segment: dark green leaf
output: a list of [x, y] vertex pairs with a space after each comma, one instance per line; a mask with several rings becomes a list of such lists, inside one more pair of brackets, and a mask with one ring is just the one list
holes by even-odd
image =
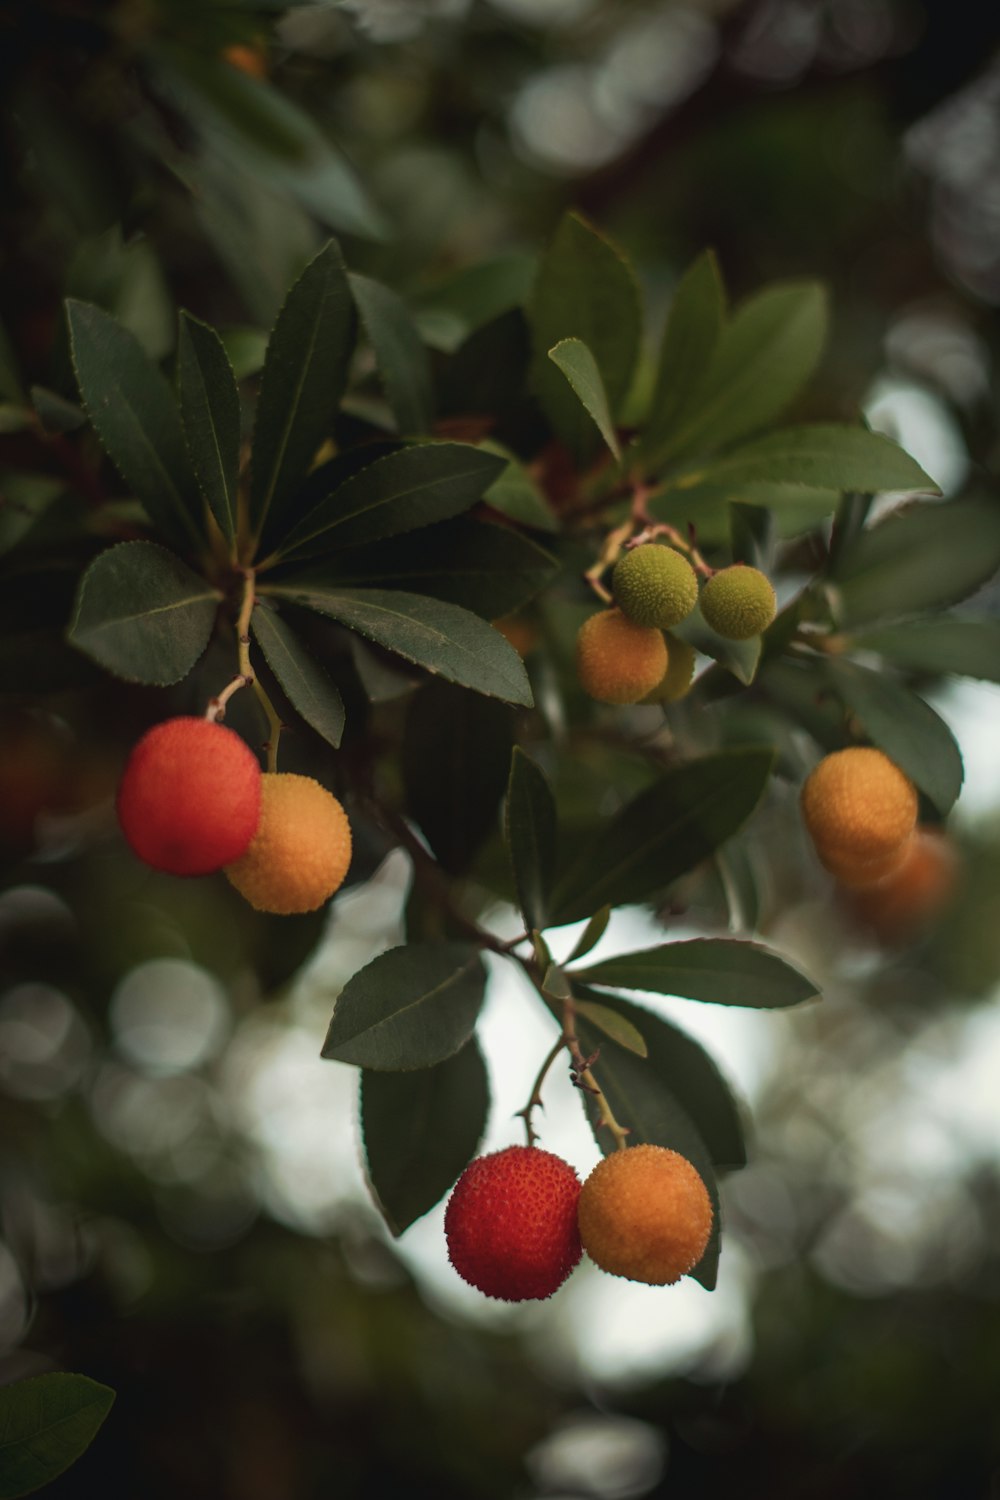
[[321, 1056], [380, 1071], [403, 1071], [433, 1066], [459, 1051], [471, 1037], [484, 996], [486, 972], [477, 948], [456, 942], [426, 942], [397, 947], [378, 956], [350, 979], [339, 994]]
[[0, 555], [9, 551], [28, 535], [49, 509], [65, 493], [66, 485], [62, 479], [39, 473], [4, 472], [0, 478]]
[[897, 666], [925, 675], [948, 673], [1000, 683], [1000, 620], [941, 616], [931, 619], [909, 621], [904, 624], [851, 633], [850, 647], [878, 653]]
[[253, 439], [249, 516], [254, 533], [274, 539], [280, 535], [285, 510], [327, 432], [344, 391], [355, 335], [355, 308], [339, 249], [332, 240], [309, 264], [288, 293], [270, 338], [262, 378]]
[[861, 532], [841, 556], [835, 575], [838, 614], [848, 628], [874, 620], [906, 615], [953, 604], [972, 594], [1000, 568], [1000, 505], [993, 499], [978, 497], [939, 504], [917, 503]]
[[567, 959], [566, 964], [571, 963], [584, 956], [594, 948], [600, 940], [607, 928], [610, 919], [611, 907], [606, 905], [597, 912], [590, 918]]
[[752, 942], [720, 939], [696, 939], [666, 944], [604, 960], [583, 971], [575, 971], [574, 976], [587, 983], [647, 991], [719, 1004], [755, 1008], [784, 1008], [818, 996], [817, 987], [778, 955]]
[[360, 1111], [368, 1177], [390, 1231], [397, 1236], [434, 1206], [451, 1187], [472, 1158], [485, 1130], [489, 1106], [489, 1083], [482, 1055], [473, 1037], [458, 1053], [433, 1067], [407, 1072], [391, 1073], [362, 1070]]
[[433, 393], [431, 368], [427, 352], [405, 305], [397, 294], [381, 283], [353, 272], [348, 278], [357, 309], [374, 352], [377, 368], [400, 432], [407, 434], [423, 433], [428, 429], [433, 416]]
[[671, 306], [661, 346], [649, 416], [640, 444], [642, 453], [654, 461], [659, 451], [671, 442], [673, 433], [690, 413], [716, 350], [726, 315], [726, 293], [714, 253], [706, 250], [688, 269], [678, 284]]
[[840, 658], [829, 661], [827, 668], [829, 679], [844, 703], [860, 720], [866, 733], [916, 784], [928, 797], [943, 817], [949, 812], [960, 791], [964, 775], [961, 753], [948, 726], [924, 700], [884, 672], [876, 672]]
[[175, 546], [183, 549], [202, 542], [201, 502], [176, 407], [169, 386], [132, 335], [100, 308], [71, 300], [67, 304], [72, 354], [83, 405], [104, 447], [160, 532]]
[[401, 762], [407, 810], [418, 823], [440, 864], [452, 875], [466, 872], [490, 832], [498, 825], [500, 803], [506, 786], [512, 739], [512, 711], [504, 704], [440, 680], [427, 682], [412, 699], [407, 712]]
[[472, 417], [494, 428], [523, 402], [531, 352], [531, 342], [526, 317], [521, 308], [512, 308], [471, 333], [443, 366], [438, 383], [439, 410], [445, 418]]
[[523, 525], [548, 532], [559, 530], [559, 521], [548, 500], [526, 469], [514, 456], [497, 444], [487, 441], [480, 446], [507, 459], [507, 466], [485, 492], [483, 498], [492, 508]]
[[770, 511], [764, 507], [738, 502], [729, 504], [732, 562], [740, 562], [769, 572], [771, 547], [772, 519]]
[[532, 703], [531, 690], [522, 661], [504, 637], [471, 612], [443, 602], [407, 592], [339, 588], [316, 585], [297, 585], [293, 581], [271, 585], [267, 591], [336, 619], [359, 634], [435, 674], [489, 696], [529, 707]]
[[587, 345], [599, 366], [612, 415], [617, 415], [632, 380], [639, 348], [640, 310], [638, 290], [631, 269], [618, 251], [577, 214], [565, 215], [540, 264], [529, 313], [534, 349], [532, 379], [548, 418], [558, 436], [577, 454], [584, 457], [595, 450], [594, 426], [560, 372], [548, 358], [548, 351], [565, 338], [579, 338]]
[[44, 1487], [67, 1469], [88, 1449], [115, 1401], [115, 1391], [78, 1373], [50, 1373], [13, 1382], [0, 1388], [0, 1498], [12, 1500]]
[[684, 453], [714, 451], [771, 422], [799, 392], [812, 373], [822, 353], [827, 327], [826, 290], [816, 282], [778, 284], [765, 289], [741, 305], [721, 332], [708, 368], [687, 402], [687, 413], [659, 448], [658, 460]]
[[83, 575], [68, 636], [71, 643], [108, 670], [126, 680], [165, 686], [181, 679], [190, 671], [208, 644], [221, 595], [173, 554], [152, 542], [123, 542], [99, 554]]
[[418, 316], [422, 333], [434, 347], [449, 352], [455, 350], [470, 332], [528, 300], [537, 271], [537, 262], [534, 256], [521, 252], [512, 252], [465, 267], [422, 294]]
[[519, 904], [528, 927], [542, 930], [547, 924], [548, 905], [554, 867], [557, 835], [557, 813], [551, 787], [543, 771], [519, 747], [515, 747], [511, 760], [504, 823], [505, 833]]
[[220, 331], [220, 336], [227, 358], [238, 382], [260, 372], [264, 365], [268, 342], [268, 334], [260, 329], [249, 327], [231, 327]]
[[308, 556], [388, 538], [455, 516], [471, 508], [503, 467], [503, 460], [472, 445], [446, 442], [420, 444], [396, 450], [375, 460], [339, 486], [301, 521], [281, 546], [286, 557]]
[[724, 752], [672, 770], [632, 800], [596, 837], [558, 882], [549, 921], [561, 924], [581, 919], [603, 904], [617, 905], [644, 901], [709, 856], [744, 823], [756, 806], [768, 781], [773, 757], [770, 751], [755, 749]]
[[648, 1051], [645, 1041], [640, 1032], [631, 1021], [603, 1004], [593, 1001], [577, 999], [575, 1003], [576, 1012], [581, 1015], [595, 1027], [623, 1047], [641, 1057], [647, 1057]]
[[61, 434], [79, 430], [86, 422], [86, 414], [78, 404], [65, 398], [58, 393], [40, 385], [33, 385], [30, 392], [32, 403], [39, 420], [46, 433]]
[[591, 351], [580, 338], [568, 338], [560, 341], [548, 353], [550, 360], [561, 370], [569, 384], [592, 419], [615, 459], [620, 459], [621, 452], [601, 372]]
[[766, 482], [812, 486], [824, 490], [936, 490], [936, 486], [911, 456], [885, 436], [865, 428], [831, 424], [812, 424], [776, 430], [735, 450], [699, 471], [698, 477], [711, 484], [736, 481], [743, 483]]
[[227, 541], [234, 541], [237, 528], [237, 492], [241, 427], [240, 401], [234, 373], [217, 331], [183, 311], [180, 320], [178, 375], [182, 419], [191, 458], [201, 491]]
[[251, 618], [251, 628], [276, 679], [292, 705], [309, 725], [334, 747], [340, 746], [345, 720], [344, 706], [338, 689], [325, 670], [309, 652], [292, 629], [275, 611], [259, 602]]
[[510, 527], [460, 516], [395, 538], [329, 555], [319, 564], [304, 564], [301, 574], [283, 574], [282, 583], [294, 576], [302, 583], [405, 589], [456, 604], [492, 621], [518, 609], [552, 579], [558, 565], [549, 553]]

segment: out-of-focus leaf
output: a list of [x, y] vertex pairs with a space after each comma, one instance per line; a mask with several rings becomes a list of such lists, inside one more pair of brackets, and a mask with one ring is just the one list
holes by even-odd
[[381, 283], [364, 276], [351, 273], [348, 278], [357, 308], [374, 353], [379, 374], [400, 432], [407, 434], [423, 433], [428, 429], [433, 415], [433, 394], [430, 361], [406, 306], [394, 291]]
[[66, 486], [62, 480], [45, 474], [16, 472], [0, 475], [0, 556], [9, 551], [25, 537], [59, 497], [65, 493]]
[[201, 490], [227, 542], [235, 540], [237, 525], [237, 492], [241, 425], [240, 402], [234, 374], [218, 332], [185, 312], [181, 314], [178, 365], [178, 376], [182, 419], [189, 451]]
[[220, 336], [228, 361], [238, 382], [258, 373], [263, 368], [269, 336], [262, 330], [249, 327], [232, 327], [220, 331]]
[[706, 250], [689, 268], [679, 282], [670, 309], [661, 345], [648, 419], [640, 440], [640, 451], [647, 462], [655, 463], [658, 453], [671, 442], [674, 433], [690, 413], [716, 350], [726, 316], [726, 293], [714, 253]]
[[368, 1178], [390, 1231], [397, 1236], [439, 1202], [471, 1160], [486, 1127], [489, 1105], [489, 1083], [482, 1055], [474, 1038], [455, 1054], [435, 1066], [408, 1072], [362, 1071], [360, 1112]]
[[490, 428], [503, 423], [505, 416], [523, 403], [531, 349], [531, 340], [526, 318], [522, 308], [511, 308], [474, 330], [444, 364], [438, 386], [440, 412], [447, 418], [471, 418]]
[[552, 532], [559, 530], [559, 521], [548, 500], [526, 469], [514, 456], [496, 444], [487, 441], [480, 446], [507, 459], [507, 466], [486, 490], [483, 499], [493, 508], [516, 522], [534, 529]]
[[774, 483], [814, 486], [823, 490], [863, 490], [873, 492], [898, 489], [933, 491], [937, 488], [912, 457], [888, 438], [863, 427], [831, 424], [807, 424], [773, 431], [734, 450], [699, 471], [698, 478], [710, 484], [723, 482]]
[[446, 679], [507, 702], [530, 706], [533, 700], [522, 661], [504, 637], [471, 612], [445, 602], [401, 591], [353, 589], [299, 585], [292, 582], [271, 585], [264, 591], [285, 598], [333, 618], [372, 641]]
[[560, 369], [598, 429], [616, 460], [620, 459], [621, 452], [600, 369], [591, 351], [580, 338], [568, 338], [562, 340], [549, 350], [549, 359]]
[[345, 722], [344, 706], [338, 689], [323, 667], [311, 654], [291, 627], [272, 609], [260, 601], [251, 616], [251, 629], [261, 648], [267, 663], [292, 705], [309, 725], [335, 748], [340, 745]]
[[769, 778], [773, 756], [767, 751], [754, 749], [727, 752], [701, 759], [667, 773], [628, 804], [604, 828], [599, 828], [590, 844], [559, 880], [553, 897], [550, 921], [561, 925], [588, 916], [603, 904], [618, 905], [645, 900], [709, 856], [745, 822], [759, 801]]
[[70, 300], [67, 305], [72, 353], [83, 405], [104, 447], [160, 532], [174, 545], [182, 549], [202, 542], [201, 499], [183, 436], [179, 414], [167, 382], [140, 347], [134, 336], [98, 307]]
[[718, 1004], [757, 1008], [783, 1008], [819, 996], [816, 986], [781, 957], [754, 942], [723, 939], [696, 939], [666, 944], [604, 960], [584, 970], [574, 971], [574, 977], [587, 983], [647, 991]]
[[972, 594], [1000, 568], [1000, 503], [991, 498], [976, 497], [939, 504], [917, 503], [860, 532], [840, 557], [834, 574], [836, 607], [846, 628], [952, 605]]
[[537, 261], [534, 256], [520, 252], [512, 252], [461, 269], [442, 282], [426, 290], [419, 298], [416, 316], [422, 335], [434, 347], [446, 352], [454, 351], [472, 331], [528, 300], [537, 271]]
[[557, 813], [551, 787], [543, 771], [519, 747], [515, 747], [511, 759], [504, 820], [505, 835], [519, 903], [528, 928], [541, 930], [546, 926], [549, 897], [554, 869], [557, 832]]
[[418, 823], [440, 864], [452, 875], [466, 872], [491, 830], [498, 825], [500, 803], [506, 786], [512, 739], [512, 715], [507, 705], [444, 681], [430, 681], [415, 694], [408, 707], [402, 751], [401, 766], [407, 810]]
[[928, 797], [943, 817], [949, 812], [960, 791], [964, 775], [961, 753], [950, 730], [943, 720], [923, 699], [884, 672], [876, 672], [841, 658], [835, 658], [826, 665], [829, 680], [845, 704], [860, 720], [866, 733], [916, 784]]
[[45, 387], [33, 385], [30, 393], [33, 406], [43, 429], [49, 434], [62, 434], [78, 430], [86, 423], [86, 413], [78, 404]]
[[103, 667], [126, 680], [165, 686], [180, 680], [190, 671], [208, 644], [221, 595], [171, 552], [151, 542], [123, 542], [99, 554], [82, 576], [68, 640]]
[[1000, 620], [940, 616], [932, 619], [911, 620], [899, 625], [852, 632], [849, 641], [850, 647], [878, 653], [896, 666], [926, 675], [949, 673], [1000, 683]]
[[618, 1012], [596, 1001], [577, 999], [575, 1003], [576, 1012], [592, 1025], [623, 1047], [641, 1057], [646, 1057], [648, 1052], [645, 1041], [637, 1027], [629, 1020]]
[[570, 964], [584, 956], [594, 948], [600, 940], [607, 928], [610, 918], [611, 910], [610, 906], [604, 906], [591, 917], [566, 960], [566, 964]]
[[0, 1386], [0, 1495], [5, 1500], [13, 1500], [48, 1485], [74, 1463], [92, 1443], [115, 1401], [114, 1390], [82, 1375], [70, 1373], [49, 1373]]
[[431, 1067], [458, 1052], [472, 1035], [485, 992], [486, 972], [477, 948], [458, 942], [409, 943], [380, 954], [350, 979], [338, 997], [321, 1056], [379, 1071], [402, 1071]]

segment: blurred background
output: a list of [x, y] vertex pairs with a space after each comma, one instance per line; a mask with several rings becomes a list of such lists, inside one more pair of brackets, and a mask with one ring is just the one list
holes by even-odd
[[[339, 984], [404, 932], [409, 862], [372, 842], [328, 919], [253, 917], [220, 879], [183, 883], [139, 871], [117, 834], [110, 800], [126, 747], [146, 721], [191, 708], [182, 690], [123, 689], [68, 653], [59, 635], [76, 574], [53, 543], [83, 484], [64, 436], [77, 420], [59, 309], [67, 292], [111, 307], [157, 359], [170, 355], [177, 304], [223, 325], [233, 362], [252, 373], [288, 279], [332, 231], [351, 264], [404, 293], [431, 348], [449, 352], [524, 296], [538, 249], [566, 206], [577, 206], [624, 245], [638, 266], [657, 330], [677, 276], [709, 244], [737, 297], [778, 276], [821, 276], [832, 285], [833, 339], [810, 398], [815, 415], [868, 418], [911, 450], [949, 494], [985, 489], [996, 475], [1000, 276], [1000, 30], [993, 7], [951, 0], [384, 0], [244, 7], [177, 0], [0, 0], [4, 231], [0, 277], [0, 851], [0, 1379], [71, 1368], [113, 1385], [119, 1401], [92, 1450], [49, 1494], [241, 1500], [380, 1494], [617, 1500], [716, 1495], [977, 1497], [1000, 1496], [1000, 721], [1000, 686], [929, 679], [922, 686], [962, 744], [968, 778], [951, 826], [964, 863], [957, 897], [935, 929], [906, 944], [879, 942], [807, 864], [780, 804], [741, 836], [763, 934], [821, 983], [826, 1000], [783, 1016], [677, 1003], [667, 1011], [706, 1042], [747, 1104], [752, 1164], [725, 1184], [726, 1235], [719, 1288], [643, 1289], [582, 1268], [552, 1303], [508, 1308], [472, 1294], [446, 1264], [439, 1210], [392, 1243], [364, 1186], [353, 1071], [317, 1056]], [[549, 1030], [499, 961], [482, 1030], [494, 1100], [487, 1148], [511, 1143]], [[598, 1156], [567, 1082], [553, 1086], [542, 1141], [586, 1172]], [[651, 913], [624, 911], [603, 940], [601, 954], [656, 940]], [[499, 933], [517, 929], [485, 878], [481, 899]], [[19, 420], [29, 389], [46, 438]], [[41, 590], [29, 565], [36, 541], [49, 559]], [[976, 613], [1000, 615], [1000, 590], [986, 588]], [[713, 902], [694, 889], [690, 932]]]

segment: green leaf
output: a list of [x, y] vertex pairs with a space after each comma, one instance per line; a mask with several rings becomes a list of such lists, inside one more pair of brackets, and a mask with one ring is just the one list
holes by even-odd
[[268, 538], [279, 536], [287, 507], [328, 430], [344, 390], [355, 337], [355, 312], [349, 284], [338, 246], [331, 240], [304, 270], [287, 295], [270, 338], [263, 371], [252, 446], [249, 518], [255, 534]]
[[611, 412], [616, 415], [631, 384], [638, 354], [641, 316], [638, 290], [632, 271], [617, 249], [577, 214], [565, 214], [541, 261], [528, 314], [534, 346], [532, 382], [554, 431], [579, 456], [588, 456], [595, 448], [593, 424], [560, 372], [548, 357], [548, 351], [565, 338], [578, 338], [587, 345], [599, 367]]
[[241, 427], [240, 402], [234, 374], [218, 332], [183, 311], [180, 320], [178, 374], [182, 422], [199, 486], [227, 542], [235, 540], [237, 526], [237, 492]]
[[507, 705], [437, 679], [426, 683], [411, 699], [406, 716], [401, 765], [407, 810], [418, 823], [439, 863], [452, 875], [466, 872], [490, 832], [497, 826], [500, 803], [505, 790], [512, 743], [512, 712]]
[[936, 486], [911, 456], [885, 436], [860, 426], [829, 424], [806, 424], [772, 432], [735, 450], [699, 471], [698, 478], [708, 483], [731, 482], [751, 483], [766, 482], [812, 486], [824, 490], [860, 490], [874, 492], [889, 490], [936, 490]]
[[600, 940], [606, 930], [609, 923], [611, 911], [610, 906], [605, 905], [590, 918], [567, 959], [566, 964], [571, 963], [584, 956], [594, 948]]
[[183, 549], [202, 544], [201, 503], [176, 406], [167, 382], [131, 334], [100, 308], [69, 299], [67, 309], [72, 355], [83, 405], [105, 449], [142, 504], [153, 523], [174, 546]]
[[456, 942], [411, 943], [382, 953], [351, 978], [339, 994], [321, 1056], [379, 1071], [401, 1071], [431, 1067], [458, 1052], [471, 1037], [484, 998], [486, 971], [477, 948]]
[[271, 608], [261, 601], [251, 616], [251, 629], [262, 650], [267, 663], [292, 706], [312, 728], [334, 747], [339, 747], [345, 725], [345, 710], [339, 691], [325, 670], [301, 642], [293, 629]]
[[397, 294], [381, 283], [361, 275], [350, 273], [348, 279], [358, 312], [373, 350], [379, 374], [400, 432], [412, 435], [428, 431], [433, 415], [433, 385], [429, 357], [406, 307]]
[[600, 1003], [593, 1001], [577, 999], [575, 1003], [575, 1010], [594, 1026], [621, 1046], [641, 1057], [645, 1058], [649, 1053], [644, 1039], [635, 1025], [619, 1013]]
[[597, 835], [557, 883], [549, 921], [559, 925], [586, 917], [602, 904], [617, 905], [644, 901], [708, 857], [745, 822], [761, 797], [771, 772], [772, 752], [754, 749], [731, 751], [707, 757], [669, 772], [631, 801]]
[[291, 580], [286, 584], [274, 584], [261, 591], [285, 598], [340, 621], [346, 627], [431, 672], [483, 694], [528, 707], [532, 704], [531, 690], [522, 661], [504, 637], [471, 612], [443, 602], [407, 592], [339, 588], [316, 585], [297, 585]]
[[674, 432], [690, 413], [717, 347], [726, 315], [726, 294], [714, 252], [706, 251], [697, 259], [680, 280], [671, 304], [661, 346], [648, 420], [640, 441], [640, 451], [652, 462], [671, 440]]
[[964, 775], [961, 753], [948, 726], [926, 702], [885, 672], [877, 672], [838, 657], [827, 664], [828, 678], [846, 706], [858, 717], [866, 733], [915, 783], [927, 796], [942, 816], [946, 816], [959, 795]]
[[82, 576], [68, 640], [100, 665], [125, 680], [163, 686], [183, 679], [208, 645], [221, 595], [168, 550], [147, 541], [121, 543], [99, 554]]
[[483, 499], [494, 509], [522, 525], [547, 532], [558, 531], [560, 523], [547, 498], [526, 469], [516, 458], [499, 444], [488, 440], [480, 446], [505, 458], [507, 466], [484, 493]]
[[601, 372], [593, 355], [585, 343], [576, 337], [562, 340], [548, 351], [548, 357], [564, 374], [571, 387], [594, 422], [616, 460], [620, 460], [621, 452]]
[[303, 564], [301, 572], [281, 574], [283, 584], [293, 577], [303, 583], [406, 589], [459, 605], [491, 621], [516, 610], [533, 597], [551, 580], [559, 565], [550, 554], [512, 528], [472, 518], [461, 517], [420, 528], [417, 532], [332, 554], [317, 564]]
[[714, 451], [769, 423], [790, 403], [806, 383], [821, 357], [827, 330], [826, 294], [822, 285], [812, 282], [778, 284], [764, 289], [738, 308], [719, 336], [708, 368], [688, 399], [687, 413], [659, 447], [658, 462], [686, 453]]
[[220, 337], [228, 360], [237, 381], [241, 381], [260, 372], [263, 367], [269, 338], [266, 332], [252, 327], [238, 326], [220, 330]]
[[897, 666], [925, 675], [951, 673], [987, 681], [1000, 682], [1000, 620], [940, 616], [932, 619], [908, 621], [901, 625], [851, 632], [848, 648], [876, 652]]
[[33, 385], [30, 392], [32, 404], [43, 429], [49, 434], [63, 434], [79, 430], [86, 422], [86, 414], [80, 405], [67, 399], [58, 393], [40, 385]]
[[420, 444], [400, 449], [378, 458], [345, 481], [303, 519], [281, 546], [284, 557], [309, 556], [390, 538], [455, 516], [473, 507], [503, 466], [503, 460], [468, 444], [444, 442]]
[[666, 944], [604, 960], [587, 969], [574, 972], [573, 977], [587, 983], [647, 991], [717, 1004], [756, 1008], [783, 1008], [819, 996], [815, 985], [779, 956], [754, 942], [719, 939], [696, 939]]
[[453, 1056], [433, 1067], [398, 1073], [363, 1070], [361, 1081], [361, 1121], [368, 1178], [390, 1231], [397, 1236], [439, 1202], [471, 1160], [486, 1128], [489, 1105], [489, 1081], [481, 1053], [474, 1038]]
[[545, 774], [520, 747], [515, 747], [511, 759], [504, 820], [504, 829], [519, 905], [528, 928], [541, 930], [546, 926], [549, 896], [555, 864], [557, 829], [556, 807], [550, 784]]
[[848, 628], [879, 619], [886, 619], [949, 606], [971, 595], [996, 572], [1000, 564], [1000, 506], [995, 499], [976, 497], [937, 504], [916, 503], [859, 533], [842, 554], [834, 575], [836, 587], [835, 600], [840, 618]]
[[0, 556], [9, 551], [28, 535], [49, 509], [66, 491], [66, 482], [60, 478], [40, 473], [25, 473], [5, 471], [0, 476]]
[[115, 1401], [115, 1391], [78, 1373], [50, 1373], [13, 1382], [0, 1388], [0, 1498], [12, 1500], [44, 1487], [69, 1468], [90, 1446]]
[[537, 261], [534, 256], [521, 252], [510, 252], [463, 268], [421, 294], [417, 316], [422, 334], [436, 348], [449, 353], [455, 350], [470, 332], [527, 301], [537, 273]]

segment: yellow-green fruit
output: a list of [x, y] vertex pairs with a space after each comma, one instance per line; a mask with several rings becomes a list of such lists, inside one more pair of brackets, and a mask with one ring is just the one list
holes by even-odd
[[628, 618], [637, 624], [666, 629], [678, 624], [690, 615], [698, 599], [697, 577], [690, 563], [678, 552], [669, 547], [647, 542], [626, 552], [616, 565], [612, 575], [612, 590], [616, 604]]
[[661, 630], [638, 625], [628, 619], [617, 609], [609, 609], [590, 616], [579, 630], [576, 645], [576, 661], [578, 678], [585, 691], [598, 701], [615, 704], [635, 704], [661, 680], [667, 667], [667, 648]]
[[350, 866], [352, 843], [350, 826], [342, 804], [313, 778], [293, 773], [266, 773], [262, 776], [260, 821], [256, 833], [244, 855], [224, 870], [232, 885], [258, 910], [279, 914], [305, 913], [317, 909], [341, 886]]
[[668, 635], [666, 639], [668, 662], [666, 672], [657, 686], [643, 698], [643, 703], [661, 703], [678, 701], [687, 695], [692, 683], [696, 658], [696, 652], [690, 644], [677, 637]]
[[705, 1251], [712, 1231], [713, 1210], [709, 1194], [695, 1166], [677, 1152], [655, 1145], [645, 1144], [618, 1150], [601, 1161], [583, 1184], [578, 1205], [578, 1221], [583, 1248], [597, 1265], [608, 1273], [653, 1285], [670, 1285], [697, 1265]]
[[718, 635], [731, 640], [746, 640], [762, 632], [774, 620], [776, 612], [776, 598], [774, 589], [767, 577], [756, 568], [742, 564], [736, 564], [714, 573], [703, 588], [700, 602], [703, 619]]

